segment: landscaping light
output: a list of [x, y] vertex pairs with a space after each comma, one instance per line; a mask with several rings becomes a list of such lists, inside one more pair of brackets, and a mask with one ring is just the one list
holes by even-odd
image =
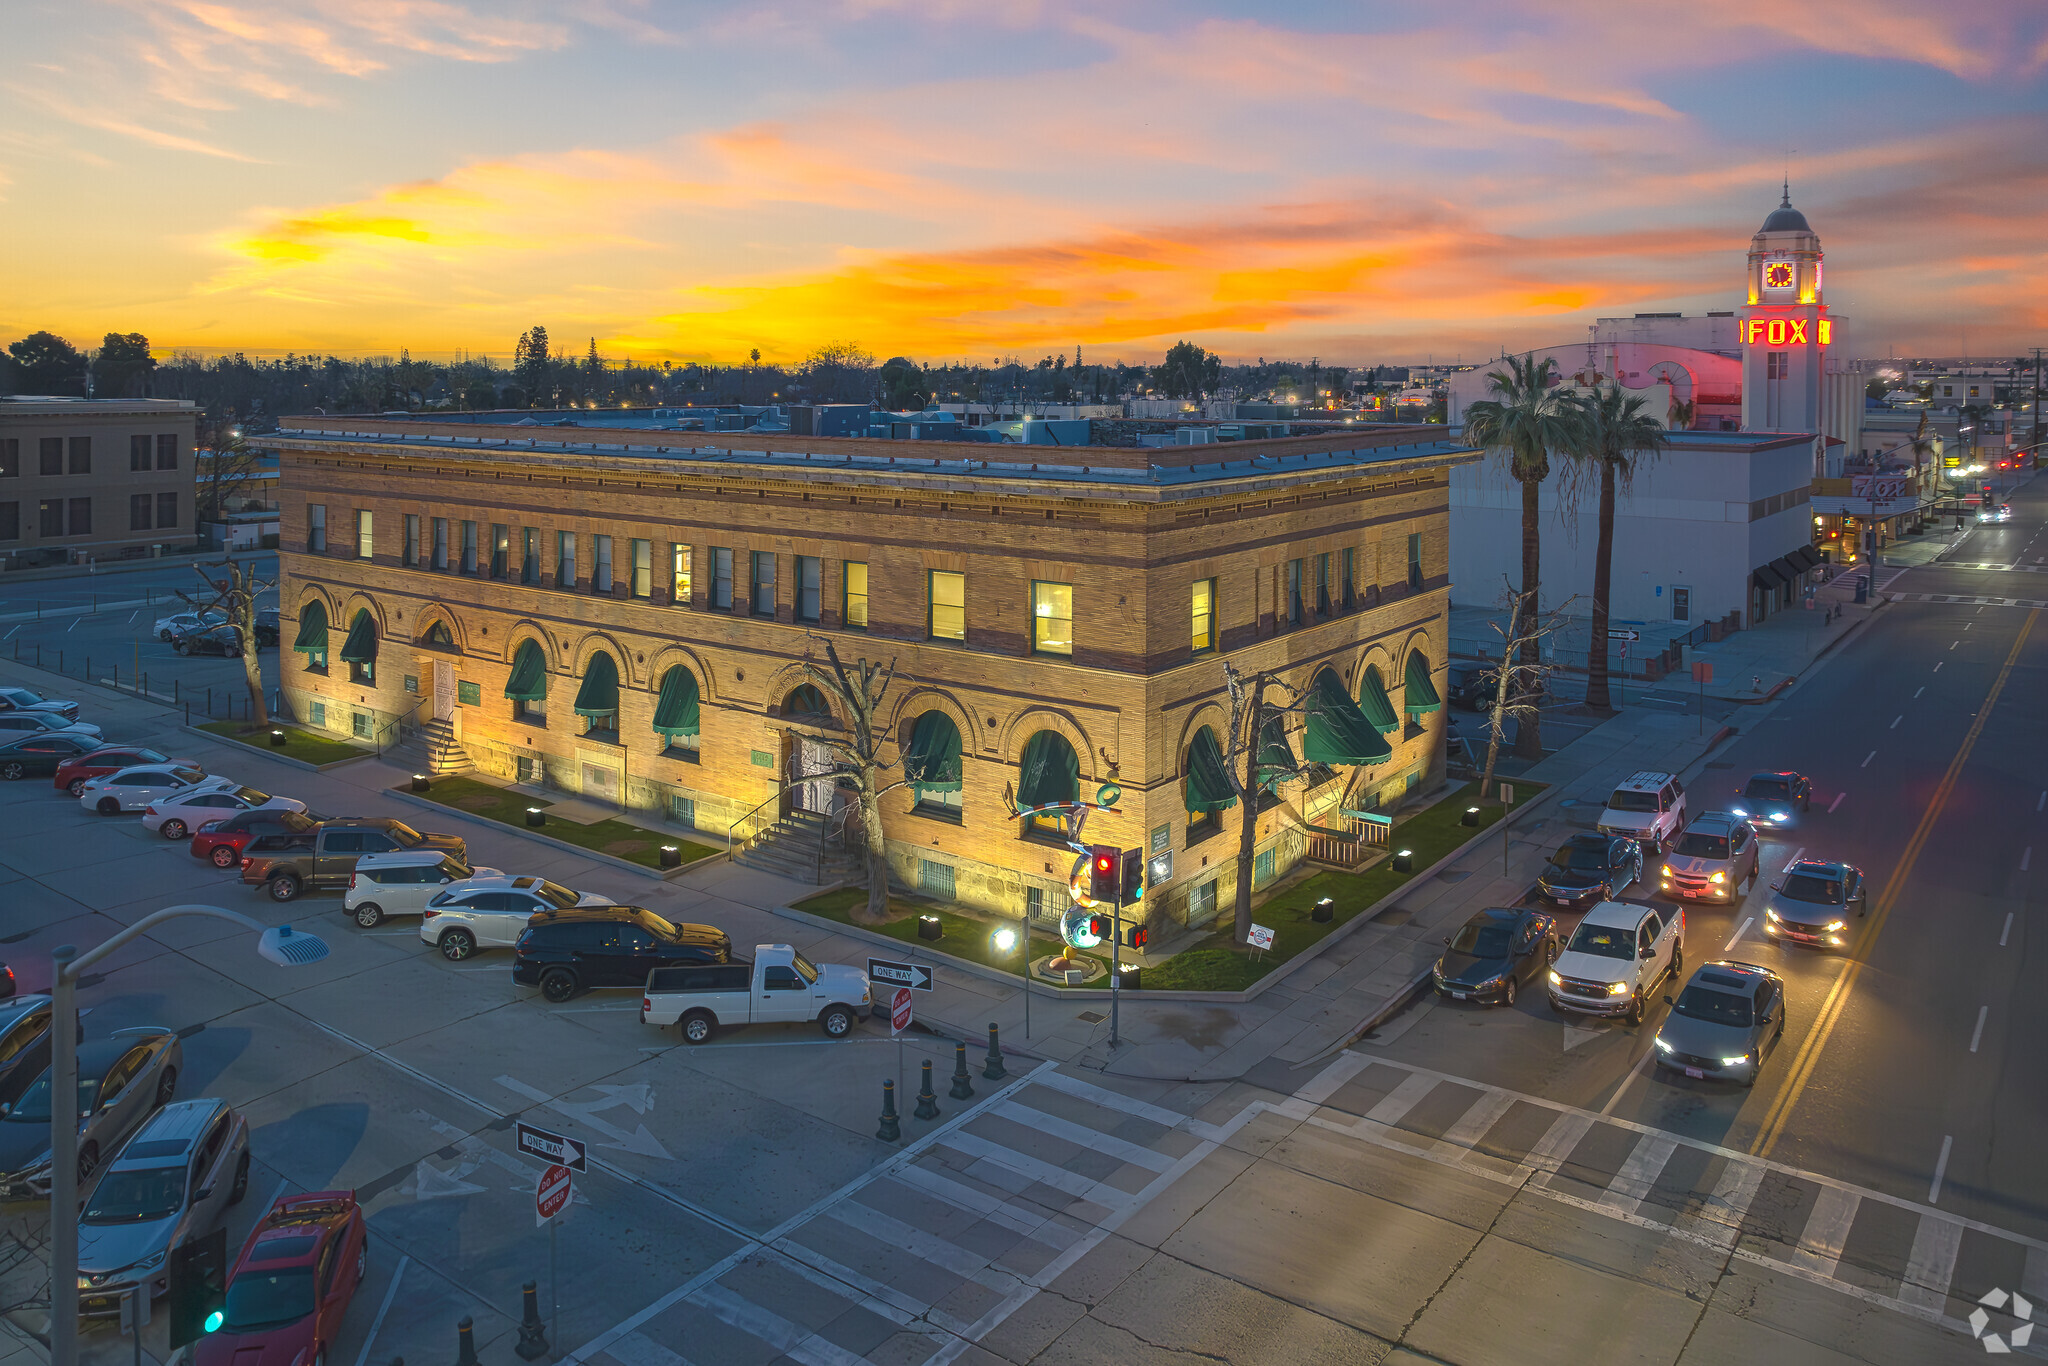
[[270, 733], [270, 742], [273, 747], [285, 747], [287, 743], [287, 736], [285, 731], [281, 729], [273, 729]]
[[414, 772], [411, 776], [411, 790], [415, 792], [425, 792], [429, 790], [430, 782], [428, 775]]
[[526, 810], [526, 824], [530, 827], [539, 827], [544, 825], [545, 817], [541, 807], [529, 806]]
[[1312, 920], [1316, 923], [1329, 923], [1333, 920], [1334, 910], [1334, 902], [1332, 898], [1325, 897], [1318, 900], [1312, 908]]
[[660, 850], [660, 866], [665, 869], [677, 868], [682, 864], [679, 846], [675, 845], [661, 845]]
[[1394, 872], [1413, 872], [1413, 855], [1412, 850], [1404, 849], [1395, 853], [1392, 860]]
[[943, 937], [943, 929], [939, 917], [935, 914], [919, 915], [918, 936], [919, 940], [936, 941]]
[[1461, 825], [1468, 827], [1476, 827], [1479, 823], [1480, 808], [1476, 806], [1466, 808], [1461, 818]]

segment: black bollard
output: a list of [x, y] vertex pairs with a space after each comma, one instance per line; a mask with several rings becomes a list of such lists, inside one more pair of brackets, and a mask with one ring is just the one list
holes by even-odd
[[998, 1026], [992, 1022], [989, 1027], [989, 1044], [982, 1076], [987, 1080], [1001, 1080], [1007, 1075], [998, 1043]]
[[933, 1084], [932, 1062], [927, 1058], [922, 1065], [922, 1084], [914, 1112], [916, 1118], [929, 1120], [938, 1118], [940, 1113]]
[[478, 1358], [475, 1350], [473, 1336], [473, 1322], [470, 1316], [464, 1316], [458, 1323], [458, 1357], [456, 1366], [478, 1366]]
[[954, 1100], [970, 1100], [974, 1095], [967, 1063], [965, 1042], [957, 1042], [956, 1047], [956, 1064], [950, 1095]]
[[901, 1139], [900, 1124], [895, 1103], [895, 1081], [886, 1078], [883, 1082], [883, 1108], [876, 1136], [879, 1140], [893, 1142]]
[[518, 1331], [518, 1340], [513, 1350], [523, 1360], [531, 1361], [548, 1354], [549, 1350], [545, 1329], [538, 1311], [537, 1282], [530, 1280], [523, 1285], [523, 1316]]

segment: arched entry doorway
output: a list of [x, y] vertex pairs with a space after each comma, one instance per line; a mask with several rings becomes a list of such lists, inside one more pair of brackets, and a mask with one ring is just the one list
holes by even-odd
[[789, 724], [784, 730], [784, 814], [802, 811], [828, 816], [831, 812], [836, 762], [829, 748], [809, 731], [837, 726], [822, 690], [806, 682], [789, 692], [779, 710]]

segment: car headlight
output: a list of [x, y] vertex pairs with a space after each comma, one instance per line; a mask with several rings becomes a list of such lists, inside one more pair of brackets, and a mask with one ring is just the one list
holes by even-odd
[[1554, 969], [1550, 969], [1547, 975], [1548, 981], [1552, 986], [1557, 986], [1562, 984], [1563, 979], [1560, 973]]
[[1826, 932], [1833, 933], [1841, 931], [1846, 928], [1846, 922], [1842, 920], [1839, 919], [1829, 922], [1825, 928]]
[[1723, 1067], [1732, 1067], [1748, 1062], [1748, 1055], [1746, 1054], [1720, 1058]]
[[1709, 878], [1710, 883], [1715, 884], [1723, 884], [1726, 880], [1726, 873], [1721, 871], [1716, 871]]
[[1774, 908], [1766, 907], [1766, 917], [1767, 921], [1774, 924], [1780, 923], [1781, 918]]
[[1617, 982], [1609, 985], [1608, 992], [1611, 996], [1620, 996], [1628, 994], [1632, 986], [1626, 982]]
[[1746, 818], [1748, 814], [1745, 809], [1738, 807], [1733, 807], [1731, 810], [1732, 814], [1738, 817]]
[[124, 1269], [130, 1272], [147, 1272], [162, 1264], [166, 1256], [166, 1250], [160, 1250]]
[[1653, 1041], [1656, 1047], [1660, 1050], [1666, 1053], [1672, 1053], [1676, 1050], [1659, 1035]]

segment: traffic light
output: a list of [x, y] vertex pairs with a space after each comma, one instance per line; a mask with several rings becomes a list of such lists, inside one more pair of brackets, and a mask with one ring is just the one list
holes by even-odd
[[189, 1241], [170, 1252], [167, 1270], [168, 1284], [167, 1301], [169, 1345], [174, 1351], [221, 1327], [227, 1272], [226, 1229], [218, 1228]]
[[1148, 933], [1142, 924], [1132, 923], [1125, 926], [1123, 932], [1123, 945], [1134, 950], [1142, 950], [1148, 942]]
[[1122, 852], [1111, 846], [1091, 846], [1090, 879], [1090, 897], [1097, 903], [1116, 905], [1121, 889]]
[[1098, 914], [1089, 917], [1088, 924], [1089, 933], [1099, 942], [1110, 940], [1113, 934], [1113, 920], [1110, 915]]
[[1143, 894], [1145, 863], [1143, 849], [1123, 850], [1121, 861], [1118, 904], [1122, 906], [1133, 905], [1141, 899]]

